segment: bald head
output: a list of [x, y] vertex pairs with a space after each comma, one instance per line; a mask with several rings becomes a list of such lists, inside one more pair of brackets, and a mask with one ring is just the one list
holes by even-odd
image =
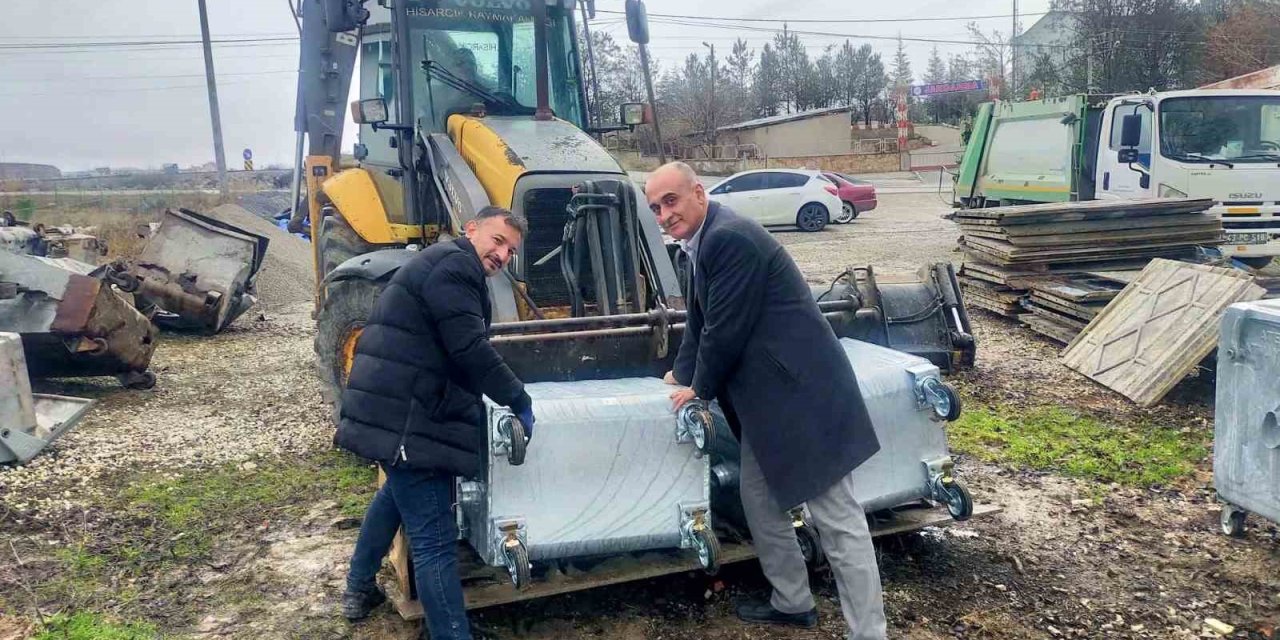
[[695, 235], [705, 219], [709, 205], [707, 195], [694, 170], [684, 162], [672, 162], [662, 166], [651, 174], [645, 185], [646, 198], [659, 224], [666, 233], [679, 240], [688, 240]]

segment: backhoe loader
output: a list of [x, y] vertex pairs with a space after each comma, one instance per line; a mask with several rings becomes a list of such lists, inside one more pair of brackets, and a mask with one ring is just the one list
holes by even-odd
[[[525, 382], [577, 381], [661, 376], [670, 369], [684, 328], [683, 270], [629, 175], [593, 136], [604, 130], [588, 126], [583, 66], [575, 30], [575, 9], [586, 19], [595, 9], [572, 0], [397, 0], [367, 7], [363, 0], [304, 0], [301, 5], [302, 43], [296, 119], [297, 151], [291, 232], [311, 232], [316, 269], [316, 354], [326, 397], [340, 412], [341, 394], [361, 331], [383, 286], [421, 247], [460, 235], [462, 226], [487, 204], [506, 207], [525, 216], [531, 226], [516, 260], [488, 281], [494, 317], [492, 342]], [[974, 345], [950, 266], [924, 269], [918, 282], [877, 287], [872, 271], [852, 272], [843, 286], [831, 288], [819, 304], [839, 333], [922, 354], [947, 371], [972, 364]], [[492, 584], [483, 586], [466, 576], [468, 606], [477, 607], [695, 568], [700, 562], [687, 556], [668, 561], [636, 561], [632, 570], [570, 576], [539, 584]], [[361, 130], [353, 167], [339, 163], [346, 100], [358, 61], [360, 99], [350, 105], [350, 114]], [[418, 615], [405, 545], [398, 543], [392, 555], [401, 587], [400, 613]], [[623, 104], [615, 130], [643, 124], [652, 111], [644, 104]], [[648, 41], [641, 3], [628, 0], [629, 27]], [[751, 557], [749, 545], [724, 543], [718, 563]]]

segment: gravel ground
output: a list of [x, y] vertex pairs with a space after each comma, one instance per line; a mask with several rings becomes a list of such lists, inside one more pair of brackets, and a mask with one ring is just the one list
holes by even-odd
[[[1180, 486], [1146, 490], [1101, 486], [1048, 474], [1012, 470], [961, 457], [958, 468], [979, 501], [1003, 507], [1000, 515], [883, 541], [878, 545], [891, 637], [924, 640], [947, 638], [1197, 638], [1206, 618], [1218, 618], [1240, 629], [1231, 637], [1268, 638], [1280, 614], [1280, 559], [1275, 555], [1274, 528], [1258, 523], [1242, 541], [1219, 535], [1211, 474], [1206, 467]], [[37, 390], [95, 397], [100, 402], [81, 425], [26, 468], [0, 469], [0, 553], [21, 553], [26, 565], [0, 563], [0, 596], [21, 592], [15, 585], [57, 568], [49, 550], [26, 540], [37, 523], [47, 543], [68, 544], [78, 536], [71, 524], [92, 521], [97, 498], [116, 489], [107, 479], [128, 471], [159, 472], [198, 469], [221, 462], [266, 465], [326, 451], [332, 433], [312, 374], [310, 307], [300, 303], [272, 313], [269, 320], [246, 319], [214, 339], [165, 336], [154, 358], [159, 384], [150, 392], [126, 391], [98, 379], [39, 382]], [[336, 504], [320, 503], [284, 526], [248, 527], [220, 545], [209, 565], [185, 576], [156, 576], [151, 593], [179, 593], [194, 606], [194, 620], [171, 630], [193, 638], [342, 638], [410, 640], [416, 629], [385, 608], [360, 625], [349, 625], [335, 614], [354, 529], [337, 517]], [[768, 592], [755, 564], [743, 562], [713, 579], [697, 574], [678, 575], [485, 610], [473, 618], [497, 638], [745, 639], [843, 637], [834, 587], [827, 574], [814, 579], [822, 621], [815, 631], [747, 627], [733, 617], [735, 598]], [[1140, 418], [1180, 428], [1208, 428], [1212, 417], [1204, 380], [1184, 382], [1161, 407], [1144, 411], [1057, 364], [1057, 346], [1008, 321], [976, 311], [971, 313], [980, 348], [977, 367], [953, 379], [971, 396], [993, 403], [1081, 407], [1119, 419]], [[825, 283], [849, 266], [873, 264], [880, 273], [913, 272], [925, 263], [959, 258], [953, 250], [956, 233], [939, 215], [948, 208], [932, 194], [882, 195], [880, 207], [849, 224], [814, 234], [778, 232], [812, 283]], [[248, 586], [266, 603], [246, 604], [227, 599], [223, 592]], [[25, 622], [0, 615], [0, 636]]]
[[277, 227], [271, 222], [238, 205], [221, 205], [205, 213], [211, 217], [269, 238], [267, 255], [257, 277], [257, 288], [260, 305], [271, 312], [277, 312], [298, 304], [311, 301], [313, 296], [314, 278], [312, 248], [309, 243]]

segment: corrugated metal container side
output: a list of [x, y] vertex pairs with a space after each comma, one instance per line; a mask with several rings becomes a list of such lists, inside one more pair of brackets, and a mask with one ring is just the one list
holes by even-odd
[[1280, 523], [1280, 424], [1276, 421], [1280, 415], [1280, 299], [1234, 304], [1226, 310], [1222, 320], [1219, 346], [1215, 417], [1214, 478], [1219, 497], [1227, 503], [1223, 513], [1223, 533], [1236, 534], [1242, 533], [1244, 516], [1237, 507]]

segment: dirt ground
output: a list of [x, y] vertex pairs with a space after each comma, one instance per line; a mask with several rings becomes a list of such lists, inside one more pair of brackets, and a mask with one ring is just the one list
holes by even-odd
[[[1208, 458], [1185, 480], [1170, 486], [1123, 488], [959, 457], [958, 471], [980, 503], [1000, 506], [1002, 513], [961, 524], [883, 539], [877, 544], [891, 637], [924, 640], [944, 638], [1192, 638], [1201, 636], [1207, 618], [1234, 626], [1232, 637], [1270, 638], [1273, 625], [1280, 624], [1280, 566], [1274, 528], [1256, 519], [1243, 540], [1221, 536]], [[83, 424], [28, 467], [0, 471], [0, 638], [19, 637], [33, 621], [69, 605], [41, 599], [54, 577], [80, 575], [65, 550], [150, 526], [112, 513], [113, 501], [138, 472], [163, 477], [227, 464], [259, 474], [326, 451], [331, 431], [312, 370], [310, 320], [305, 305], [243, 320], [235, 329], [209, 340], [168, 336], [155, 355], [160, 383], [153, 392], [124, 391], [103, 380], [41, 383], [41, 390], [95, 397], [100, 403]], [[356, 525], [339, 503], [302, 492], [291, 509], [253, 515], [220, 532], [203, 562], [151, 571], [94, 573], [99, 593], [86, 595], [78, 605], [151, 623], [175, 638], [343, 638], [407, 640], [417, 632], [387, 608], [355, 626], [337, 616], [337, 603]], [[499, 638], [733, 639], [845, 637], [834, 587], [828, 574], [814, 576], [822, 622], [816, 631], [743, 626], [733, 615], [734, 599], [768, 592], [754, 561], [728, 567], [717, 578], [685, 574], [483, 610], [472, 615], [478, 627]], [[1195, 380], [1182, 384], [1164, 405], [1145, 411], [1056, 364], [1057, 346], [1007, 321], [972, 310], [980, 350], [977, 367], [954, 378], [968, 401], [1016, 406], [1062, 405], [1119, 420], [1145, 420], [1169, 429], [1212, 430], [1211, 385]], [[938, 216], [948, 208], [933, 194], [882, 195], [880, 207], [851, 223], [816, 234], [778, 233], [812, 283], [825, 283], [851, 265], [873, 264], [879, 272], [913, 271], [929, 261], [954, 260], [955, 230]]]

